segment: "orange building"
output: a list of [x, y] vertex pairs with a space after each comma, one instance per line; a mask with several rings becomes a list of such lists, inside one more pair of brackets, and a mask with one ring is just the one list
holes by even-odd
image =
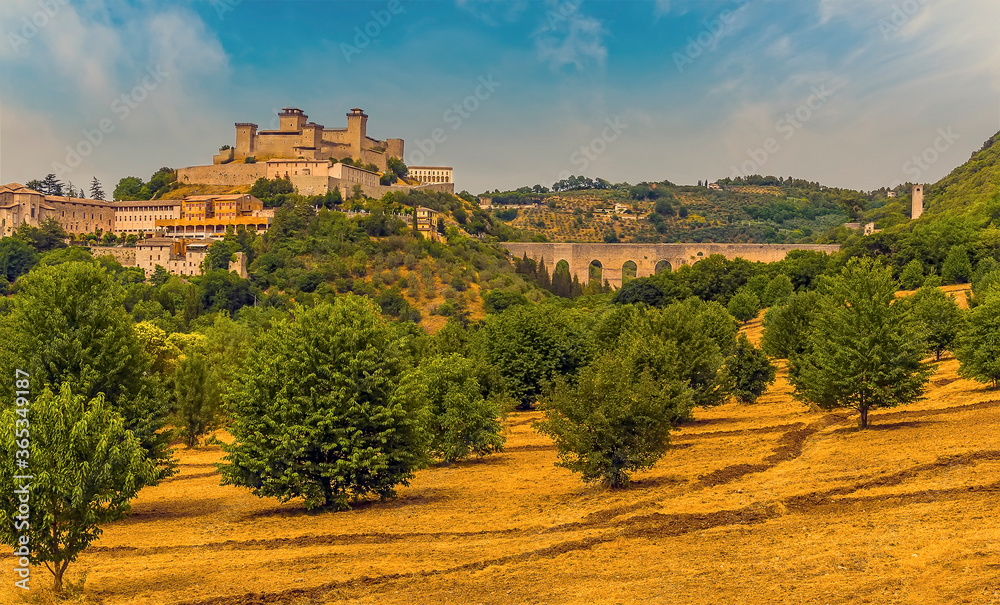
[[228, 226], [237, 226], [242, 225], [249, 230], [266, 231], [272, 222], [273, 213], [264, 209], [262, 201], [249, 194], [232, 194], [230, 195], [209, 195], [187, 196], [181, 202], [180, 219], [155, 220], [156, 229], [166, 237], [201, 238], [220, 238], [224, 236]]

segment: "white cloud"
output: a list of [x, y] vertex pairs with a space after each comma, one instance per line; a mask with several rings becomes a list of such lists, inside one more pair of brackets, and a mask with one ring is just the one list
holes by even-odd
[[[162, 164], [187, 165], [206, 161], [212, 152], [192, 144], [217, 131], [222, 124], [233, 122], [219, 115], [224, 106], [218, 103], [229, 74], [228, 58], [215, 34], [207, 28], [198, 15], [182, 6], [143, 3], [137, 6], [112, 0], [108, 3], [65, 4], [60, 0], [45, 3], [58, 7], [47, 23], [16, 49], [8, 43], [0, 53], [0, 69], [20, 85], [3, 89], [1, 98], [0, 147], [5, 153], [0, 181], [27, 180], [55, 171], [54, 162], [73, 169], [64, 177], [79, 186], [96, 174], [109, 190], [124, 173], [145, 177]], [[4, 23], [38, 19], [39, 2], [19, 2], [3, 5]], [[113, 126], [91, 150], [84, 132], [94, 132], [105, 119]], [[78, 166], [69, 166], [67, 146], [74, 148], [87, 149]], [[120, 108], [128, 106], [127, 116]]]
[[495, 26], [505, 22], [510, 23], [518, 21], [530, 4], [527, 0], [457, 0], [457, 6], [488, 25]]
[[582, 14], [579, 9], [579, 3], [566, 2], [561, 4], [556, 0], [547, 0], [546, 25], [535, 34], [536, 50], [538, 59], [549, 64], [552, 69], [556, 71], [571, 65], [581, 72], [591, 63], [604, 66], [608, 52], [604, 41], [607, 31], [599, 19]]

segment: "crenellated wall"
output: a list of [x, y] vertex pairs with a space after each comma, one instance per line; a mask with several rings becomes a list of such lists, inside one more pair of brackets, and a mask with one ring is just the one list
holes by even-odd
[[682, 265], [691, 264], [715, 254], [720, 254], [729, 259], [742, 258], [752, 262], [774, 262], [782, 260], [792, 250], [813, 250], [833, 254], [841, 249], [839, 245], [753, 244], [707, 244], [690, 243], [668, 244], [608, 244], [586, 243], [508, 243], [501, 244], [515, 257], [521, 258], [525, 255], [537, 261], [544, 259], [550, 273], [559, 261], [564, 260], [569, 264], [570, 275], [576, 275], [581, 283], [589, 282], [589, 267], [594, 260], [599, 261], [603, 269], [603, 278], [613, 287], [620, 287], [622, 283], [622, 268], [629, 260], [636, 264], [638, 278], [655, 274], [657, 265], [662, 261], [669, 263], [669, 270], [675, 270]]

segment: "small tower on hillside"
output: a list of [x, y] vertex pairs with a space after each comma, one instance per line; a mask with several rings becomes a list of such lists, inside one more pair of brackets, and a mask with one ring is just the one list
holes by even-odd
[[911, 213], [911, 220], [917, 219], [922, 215], [923, 211], [924, 189], [923, 185], [914, 185], [912, 190]]
[[347, 126], [347, 141], [351, 148], [351, 153], [354, 159], [361, 159], [361, 152], [365, 147], [367, 116], [361, 108], [353, 108], [347, 115], [348, 128]]

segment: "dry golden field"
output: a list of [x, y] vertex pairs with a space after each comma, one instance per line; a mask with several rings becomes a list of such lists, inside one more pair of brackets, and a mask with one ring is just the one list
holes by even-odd
[[[307, 513], [297, 504], [256, 498], [243, 489], [218, 486], [218, 447], [179, 451], [180, 475], [139, 495], [132, 518], [109, 526], [100, 541], [68, 569], [70, 582], [87, 573], [85, 603], [147, 605], [536, 603], [557, 604], [669, 603], [674, 604], [875, 604], [1000, 603], [1000, 394], [957, 377], [957, 362], [950, 357], [940, 362], [927, 399], [915, 405], [872, 414], [873, 428], [861, 432], [848, 414], [811, 411], [792, 399], [784, 375], [758, 405], [697, 410], [697, 420], [674, 434], [672, 451], [650, 472], [641, 473], [627, 490], [611, 492], [582, 484], [575, 475], [553, 466], [556, 457], [551, 442], [531, 429], [536, 412], [511, 415], [507, 452], [482, 459], [423, 470], [395, 501], [362, 503], [346, 513]], [[17, 603], [9, 564], [0, 602]], [[50, 583], [47, 570], [34, 569], [35, 586]]]

